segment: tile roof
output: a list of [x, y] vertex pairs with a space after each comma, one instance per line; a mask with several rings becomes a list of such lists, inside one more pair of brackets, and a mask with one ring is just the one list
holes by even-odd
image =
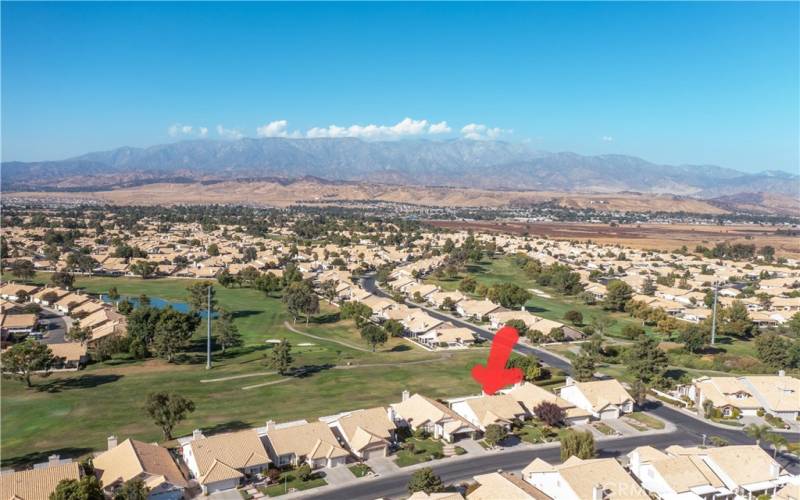
[[126, 439], [116, 447], [99, 455], [93, 460], [93, 465], [105, 487], [118, 481], [125, 482], [144, 473], [151, 476], [161, 476], [168, 482], [176, 486], [187, 487], [186, 481], [168, 450], [157, 445], [130, 439]]
[[77, 462], [51, 466], [44, 468], [21, 471], [0, 475], [0, 491], [3, 496], [2, 500], [7, 500], [15, 498], [22, 500], [48, 500], [50, 495], [55, 489], [59, 482], [66, 479], [78, 480], [81, 476], [80, 468]]
[[201, 476], [206, 474], [217, 460], [232, 468], [239, 469], [266, 464], [270, 462], [267, 452], [255, 429], [249, 429], [241, 431], [221, 434], [191, 440], [191, 447]]

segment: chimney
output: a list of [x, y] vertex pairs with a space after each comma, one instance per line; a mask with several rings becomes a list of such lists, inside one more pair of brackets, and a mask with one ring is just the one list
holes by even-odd
[[598, 484], [596, 484], [596, 485], [592, 487], [592, 500], [603, 500], [604, 498], [604, 489], [602, 485]]
[[117, 437], [113, 435], [107, 437], [107, 449], [110, 450], [116, 448], [118, 444]]
[[275, 430], [276, 426], [276, 424], [274, 420], [270, 420], [266, 421], [266, 431], [269, 432]]
[[776, 479], [779, 477], [780, 473], [780, 465], [776, 462], [774, 462], [770, 464], [770, 473], [772, 477]]
[[60, 461], [60, 455], [56, 454], [55, 454], [48, 456], [48, 465], [51, 466], [58, 465]]
[[194, 440], [201, 439], [204, 437], [202, 431], [199, 429], [194, 429], [192, 433], [192, 439]]
[[403, 390], [402, 393], [402, 397], [401, 401], [405, 401], [409, 399], [410, 398], [410, 394], [408, 390]]

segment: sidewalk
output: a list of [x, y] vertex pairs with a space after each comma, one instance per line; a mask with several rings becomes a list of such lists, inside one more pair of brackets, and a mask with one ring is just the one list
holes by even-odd
[[[560, 447], [560, 442], [534, 444], [523, 442], [513, 446], [496, 448], [491, 450], [486, 450], [473, 440], [463, 440], [454, 444], [467, 450], [467, 454], [424, 462], [401, 468], [391, 463], [392, 470], [380, 473], [372, 466], [370, 460], [366, 463], [373, 468], [375, 475], [358, 478], [354, 477], [344, 482], [335, 484], [329, 484], [318, 488], [282, 495], [280, 497], [288, 499], [301, 498], [305, 495], [311, 494], [318, 495], [336, 492], [336, 488], [358, 482], [366, 482], [389, 477], [406, 476], [422, 468], [435, 466], [444, 463], [462, 462], [489, 455], [499, 455], [517, 452], [523, 449], [539, 450]], [[595, 440], [605, 442], [637, 436], [668, 434], [673, 433], [677, 428], [666, 420], [665, 429], [645, 431], [621, 436], [607, 436], [600, 434]], [[395, 456], [379, 459], [383, 461], [393, 460]], [[474, 447], [479, 447], [480, 451], [474, 452]]]

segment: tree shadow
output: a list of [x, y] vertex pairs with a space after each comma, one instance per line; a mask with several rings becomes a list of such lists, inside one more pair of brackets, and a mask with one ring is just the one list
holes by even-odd
[[309, 364], [291, 368], [286, 375], [291, 377], [300, 378], [306, 378], [320, 372], [331, 369], [335, 367], [335, 365], [330, 363], [324, 364]]
[[62, 458], [71, 458], [75, 459], [93, 452], [92, 448], [78, 447], [66, 447], [64, 448], [54, 449], [45, 451], [33, 452], [15, 457], [3, 457], [2, 464], [3, 468], [9, 467], [15, 469], [26, 467], [30, 466], [34, 464], [43, 463], [48, 461], [48, 457], [52, 455], [58, 455]]
[[528, 305], [531, 303], [527, 303], [524, 307], [527, 312], [536, 313], [542, 313], [550, 311], [546, 308], [541, 307], [536, 305]]
[[231, 314], [234, 319], [240, 318], [244, 318], [250, 316], [261, 314], [264, 311], [250, 310], [238, 310], [231, 313]]
[[203, 433], [207, 435], [211, 435], [219, 433], [233, 432], [248, 429], [252, 427], [252, 426], [240, 420], [231, 420], [231, 421], [219, 423], [212, 426], [202, 428]]
[[122, 378], [122, 375], [115, 374], [103, 375], [92, 375], [88, 374], [76, 377], [55, 379], [44, 384], [37, 385], [36, 388], [39, 392], [58, 393], [64, 390], [83, 389], [92, 388], [109, 383], [113, 383]]
[[515, 435], [511, 434], [506, 437], [498, 443], [500, 446], [507, 447], [517, 446], [522, 442], [521, 438]]
[[412, 349], [412, 347], [408, 345], [404, 345], [400, 344], [402, 345], [397, 345], [388, 350], [388, 352], [404, 352], [408, 351]]
[[678, 368], [670, 368], [665, 373], [666, 378], [678, 381], [683, 377], [687, 376], [688, 372], [686, 370]]
[[309, 322], [316, 324], [325, 324], [338, 322], [340, 319], [340, 312], [335, 312], [333, 313], [328, 313], [311, 317]]

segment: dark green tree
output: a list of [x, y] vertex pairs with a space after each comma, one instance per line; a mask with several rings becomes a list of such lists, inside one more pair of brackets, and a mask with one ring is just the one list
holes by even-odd
[[149, 393], [145, 402], [144, 410], [161, 429], [165, 440], [171, 440], [174, 427], [178, 423], [186, 418], [187, 414], [195, 411], [195, 406], [193, 402], [176, 393], [162, 392]]
[[440, 478], [433, 471], [429, 466], [416, 471], [412, 474], [407, 487], [409, 493], [413, 493], [421, 491], [428, 494], [440, 492], [444, 491], [444, 486]]
[[633, 289], [625, 282], [618, 280], [614, 280], [608, 283], [606, 296], [603, 301], [603, 308], [608, 310], [617, 311], [624, 311], [626, 305], [633, 295]]
[[659, 386], [663, 383], [668, 364], [668, 359], [666, 354], [659, 346], [659, 341], [654, 337], [644, 335], [635, 341], [628, 350], [626, 357], [627, 369], [633, 379], [641, 381], [649, 386]]
[[387, 331], [373, 324], [368, 324], [361, 328], [361, 336], [371, 347], [373, 352], [375, 352], [377, 346], [385, 343], [388, 339]]
[[26, 339], [25, 341], [15, 344], [0, 354], [0, 362], [4, 375], [14, 377], [25, 382], [27, 387], [32, 388], [31, 377], [34, 372], [38, 372], [42, 376], [47, 376], [54, 360], [53, 353], [49, 347], [32, 339]]
[[277, 370], [280, 375], [285, 375], [293, 362], [293, 358], [291, 352], [291, 345], [285, 337], [280, 343], [274, 345], [274, 346], [268, 355], [265, 355], [267, 359], [267, 366], [276, 370]]

